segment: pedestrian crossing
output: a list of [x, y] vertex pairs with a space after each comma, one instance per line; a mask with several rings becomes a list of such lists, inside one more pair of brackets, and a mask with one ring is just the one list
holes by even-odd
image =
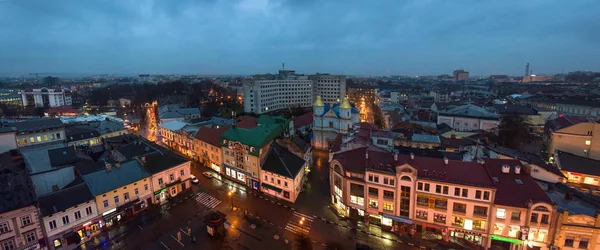
[[214, 208], [221, 203], [221, 201], [207, 194], [202, 192], [203, 193], [198, 193], [195, 198], [196, 201], [210, 209]]
[[285, 230], [289, 231], [295, 234], [306, 235], [308, 235], [309, 232], [314, 219], [314, 217], [295, 211], [294, 211], [292, 216], [288, 222], [285, 228]]

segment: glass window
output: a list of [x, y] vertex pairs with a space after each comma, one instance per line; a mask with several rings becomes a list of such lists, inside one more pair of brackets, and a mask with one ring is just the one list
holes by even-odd
[[477, 199], [481, 199], [482, 197], [482, 192], [480, 190], [476, 190], [475, 198]]
[[180, 170], [180, 175], [182, 178], [185, 174], [185, 171], [184, 170]]
[[391, 203], [384, 202], [383, 209], [383, 210], [388, 211], [393, 211], [393, 204]]
[[144, 188], [146, 192], [148, 189], [148, 184], [144, 184]]
[[420, 196], [417, 196], [417, 205], [422, 206], [428, 206], [428, 198]]
[[456, 203], [456, 201], [453, 205], [453, 211], [456, 212], [465, 213], [466, 211], [466, 204], [460, 203]]
[[564, 244], [565, 247], [573, 247], [574, 243], [574, 238], [572, 237], [566, 237]]
[[7, 221], [3, 222], [0, 222], [0, 234], [5, 233], [10, 231], [10, 229], [9, 225]]
[[134, 194], [137, 195], [139, 195], [139, 191], [138, 188], [135, 188], [134, 190]]
[[454, 188], [454, 196], [460, 196], [460, 193], [461, 189], [459, 188]]
[[376, 188], [369, 187], [368, 190], [368, 194], [371, 196], [376, 196], [377, 198], [378, 194], [378, 189]]
[[434, 213], [434, 220], [435, 222], [445, 224], [446, 222], [446, 216], [447, 215], [443, 214]]
[[578, 248], [581, 249], [588, 249], [589, 241], [589, 239], [585, 238], [581, 238], [579, 242]]
[[108, 200], [104, 200], [103, 203], [104, 208], [107, 208], [109, 205]]
[[443, 186], [443, 194], [446, 194], [447, 195], [449, 191], [449, 187], [447, 186]]
[[423, 190], [423, 183], [419, 182], [417, 184], [417, 190]]
[[49, 226], [51, 230], [57, 228], [56, 222], [57, 221], [53, 220], [49, 222]]
[[89, 206], [86, 208], [86, 215], [91, 215], [92, 213], [92, 208], [93, 207]]
[[14, 250], [15, 248], [15, 247], [14, 243], [12, 239], [8, 239], [10, 240], [3, 241], [2, 244], [2, 249], [5, 250]]
[[124, 194], [124, 199], [125, 201], [129, 200], [130, 196], [129, 198], [129, 194], [130, 193], [126, 192]]
[[425, 183], [424, 187], [424, 191], [425, 191], [429, 192], [430, 190], [430, 185], [431, 184]]
[[67, 215], [65, 216], [63, 216], [62, 219], [64, 225], [66, 225], [70, 223], [69, 218], [69, 216]]
[[74, 214], [75, 220], [79, 220], [81, 217], [81, 212], [80, 211], [76, 211]]
[[505, 219], [506, 217], [506, 210], [501, 208], [498, 208], [496, 211], [496, 217], [499, 219]]
[[488, 191], [484, 191], [483, 199], [485, 200], [489, 200], [490, 199], [489, 195], [490, 197], [490, 192]]
[[392, 191], [388, 191], [384, 190], [383, 193], [384, 198], [391, 199], [395, 198], [394, 197], [394, 192]]
[[174, 175], [175, 174], [170, 174], [169, 178], [170, 176], [170, 181], [174, 181], [175, 180]]
[[378, 202], [377, 200], [369, 199], [369, 207], [373, 208], [377, 208], [378, 206]]
[[468, 197], [468, 189], [464, 188], [462, 190], [462, 197]]
[[416, 217], [420, 219], [427, 220], [428, 214], [428, 212], [423, 210], [417, 210], [416, 213]]
[[437, 199], [435, 201], [435, 209], [447, 209], [447, 200], [443, 200]]
[[521, 212], [514, 212], [514, 210], [511, 214], [511, 220], [520, 220]]
[[461, 217], [456, 216], [452, 216], [452, 225], [463, 227], [464, 223], [465, 223], [465, 219]]
[[487, 216], [487, 209], [488, 209], [487, 207], [479, 206], [474, 206], [474, 215], [485, 216]]
[[119, 202], [119, 196], [114, 196], [114, 200], [115, 204], [118, 204]]
[[532, 213], [531, 216], [530, 222], [535, 223], [539, 222], [538, 221], [538, 213]]
[[28, 214], [27, 216], [21, 217], [21, 220], [22, 226], [26, 226], [32, 224], [31, 218]]
[[438, 194], [442, 192], [442, 186], [440, 185], [436, 185], [435, 190], [436, 194], [437, 192]]

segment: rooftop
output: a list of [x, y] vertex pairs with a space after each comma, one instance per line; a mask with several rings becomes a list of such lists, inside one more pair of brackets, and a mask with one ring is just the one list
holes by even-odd
[[[232, 127], [227, 130], [221, 135], [221, 139], [240, 142], [247, 145], [255, 147], [260, 148], [269, 143], [274, 139], [281, 134], [282, 130], [281, 126], [270, 124], [262, 124], [250, 129], [241, 128], [237, 127]], [[258, 150], [254, 151], [258, 153]]]
[[170, 152], [157, 152], [155, 153], [149, 154], [139, 158], [143, 164], [146, 169], [151, 175], [156, 174], [188, 162], [188, 160], [181, 157]]
[[77, 154], [74, 148], [72, 147], [62, 147], [64, 148], [59, 148], [48, 150], [48, 155], [50, 163], [51, 166], [54, 167], [72, 163], [75, 163], [77, 160]]
[[[552, 201], [546, 194], [537, 184], [537, 183], [526, 170], [522, 165], [520, 161], [515, 159], [486, 159], [484, 165], [491, 176], [497, 189], [494, 203], [498, 205], [527, 208], [529, 199], [534, 203], [542, 202], [551, 205]], [[502, 170], [503, 166], [509, 166], [509, 173], [503, 173]], [[521, 167], [519, 175], [514, 171], [517, 166]]]
[[28, 171], [18, 150], [11, 151], [0, 154], [0, 213], [6, 212], [25, 207], [35, 203], [35, 193], [29, 175]]
[[66, 147], [65, 143], [58, 141], [54, 142], [42, 144], [21, 148], [21, 152], [28, 168], [31, 174], [48, 171], [53, 169], [51, 165], [50, 158], [48, 151], [55, 149], [58, 149]]
[[167, 150], [153, 143], [143, 139], [138, 139], [126, 145], [124, 145], [116, 149], [114, 149], [124, 157], [128, 159], [139, 156], [150, 154], [159, 151]]
[[111, 166], [111, 171], [104, 169], [84, 175], [83, 178], [88, 185], [92, 195], [97, 196], [118, 188], [143, 179], [150, 176], [146, 170], [142, 166], [138, 160], [130, 160], [122, 163], [117, 168], [117, 164]]
[[84, 126], [75, 126], [67, 127], [65, 130], [66, 138], [67, 142], [71, 142], [76, 141], [85, 140], [98, 137], [100, 136], [100, 133], [96, 130], [86, 125]]
[[598, 176], [600, 176], [600, 161], [576, 155], [569, 153], [563, 151], [557, 150], [556, 157], [556, 162], [560, 169], [564, 171], [577, 173]]
[[588, 121], [587, 117], [583, 116], [561, 116], [557, 118], [552, 120], [548, 120], [545, 125], [547, 130], [548, 129], [550, 132], [554, 132], [559, 130], [565, 128], [581, 123], [587, 122]]
[[435, 143], [440, 143], [440, 139], [438, 135], [434, 135], [418, 134], [413, 134], [411, 138], [411, 141], [416, 142]]
[[52, 129], [57, 129], [62, 128], [65, 126], [59, 118], [42, 118], [40, 119], [32, 119], [8, 124], [8, 127], [15, 127], [18, 132], [22, 133], [33, 132]]
[[512, 104], [498, 104], [493, 107], [497, 110], [498, 114], [507, 115], [537, 115], [538, 111], [537, 110], [533, 108], [520, 105]]
[[313, 112], [308, 112], [308, 113], [292, 118], [293, 121], [296, 128], [312, 125], [313, 121]]
[[80, 183], [73, 186], [51, 193], [38, 197], [39, 207], [42, 216], [50, 216], [55, 213], [66, 210], [67, 209], [87, 202], [94, 199], [94, 197], [91, 193], [86, 183]]
[[220, 136], [227, 130], [232, 126], [224, 126], [219, 128], [201, 127], [199, 129], [196, 133], [195, 138], [203, 142], [205, 142], [214, 146], [220, 146]]
[[288, 150], [276, 143], [272, 143], [269, 151], [267, 155], [264, 163], [261, 167], [262, 170], [277, 174], [289, 178], [294, 179], [298, 174], [304, 165], [305, 161], [301, 158], [290, 152]]
[[237, 119], [235, 126], [239, 128], [243, 128], [248, 129], [256, 127], [258, 124], [257, 119], [254, 117], [247, 116], [243, 116], [238, 118]]
[[472, 104], [469, 104], [461, 106], [452, 109], [440, 111], [440, 115], [451, 116], [465, 117], [474, 118], [486, 119], [495, 120], [499, 120], [498, 115], [483, 108]]
[[159, 125], [159, 126], [171, 131], [178, 131], [182, 129], [189, 124], [179, 121], [173, 120]]

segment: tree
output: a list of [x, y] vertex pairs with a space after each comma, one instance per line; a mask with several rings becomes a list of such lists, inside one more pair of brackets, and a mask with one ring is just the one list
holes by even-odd
[[501, 122], [499, 128], [499, 135], [500, 143], [504, 146], [513, 149], [519, 150], [523, 150], [523, 144], [528, 143], [531, 126], [529, 120], [526, 116], [520, 115], [506, 115], [502, 117]]

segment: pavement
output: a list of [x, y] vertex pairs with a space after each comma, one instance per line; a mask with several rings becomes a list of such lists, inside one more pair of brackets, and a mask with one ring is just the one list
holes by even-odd
[[[180, 194], [171, 202], [151, 210], [129, 222], [94, 237], [91, 241], [82, 245], [82, 249], [250, 249], [290, 249], [299, 235], [307, 235], [313, 243], [313, 249], [356, 249], [357, 244], [367, 245], [373, 249], [448, 249], [437, 243], [421, 239], [414, 239], [385, 231], [374, 225], [366, 226], [360, 222], [338, 217], [329, 206], [328, 164], [326, 154], [322, 155], [315, 154], [315, 163], [304, 191], [294, 204], [279, 200], [243, 186], [220, 176], [208, 179], [201, 173], [213, 171], [198, 164], [193, 164], [192, 173], [201, 181], [185, 194]], [[217, 210], [227, 215], [226, 231], [224, 237], [210, 238], [201, 216], [211, 210]], [[233, 196], [228, 196], [228, 192], [233, 192]]]

